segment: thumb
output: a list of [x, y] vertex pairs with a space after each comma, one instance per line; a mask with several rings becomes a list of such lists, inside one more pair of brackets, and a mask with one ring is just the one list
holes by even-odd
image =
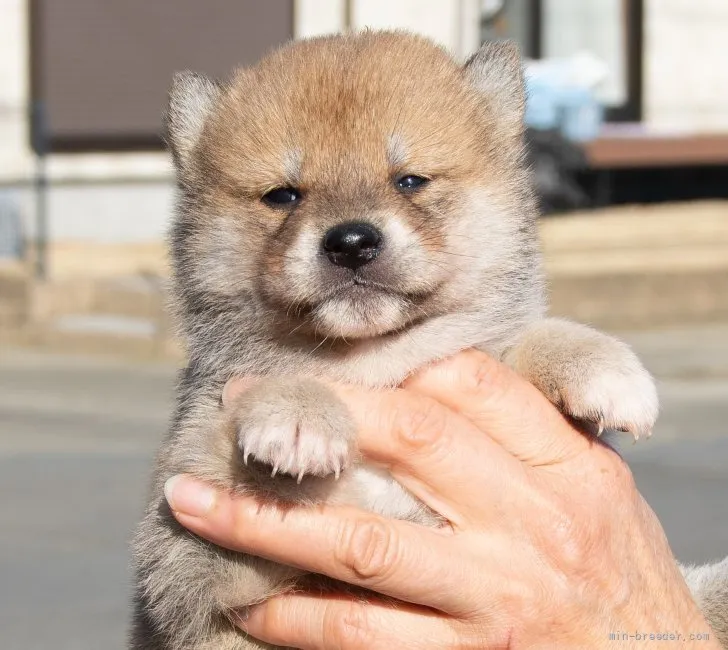
[[517, 459], [532, 466], [550, 465], [571, 459], [585, 451], [592, 444], [589, 439], [568, 423], [558, 410], [533, 386], [511, 369], [482, 352], [470, 350], [424, 369], [405, 381], [403, 388], [427, 395], [461, 414]]

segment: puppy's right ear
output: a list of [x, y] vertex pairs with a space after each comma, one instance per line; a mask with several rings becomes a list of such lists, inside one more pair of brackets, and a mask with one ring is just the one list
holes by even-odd
[[169, 92], [169, 99], [164, 118], [165, 135], [178, 169], [184, 169], [187, 165], [191, 154], [201, 135], [205, 122], [221, 92], [222, 88], [220, 84], [200, 74], [187, 71], [174, 74], [172, 86]]

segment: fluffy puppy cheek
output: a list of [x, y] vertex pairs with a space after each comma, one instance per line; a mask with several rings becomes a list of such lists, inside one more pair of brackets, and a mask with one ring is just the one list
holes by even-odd
[[468, 192], [461, 210], [451, 221], [451, 225], [446, 232], [446, 250], [467, 254], [469, 259], [482, 268], [497, 266], [503, 258], [509, 256], [518, 240], [515, 236], [523, 218], [517, 212], [519, 206], [510, 204], [506, 191], [498, 188], [478, 187]]
[[318, 250], [320, 243], [320, 234], [309, 228], [303, 230], [294, 237], [291, 244], [278, 246], [272, 254], [268, 256], [265, 262], [266, 275], [262, 278], [269, 294], [275, 296], [282, 302], [296, 302], [314, 299], [320, 289]]
[[253, 279], [259, 275], [261, 271], [252, 251], [260, 248], [258, 233], [243, 234], [233, 218], [225, 215], [210, 219], [210, 225], [188, 236], [186, 243], [187, 249], [195, 253], [185, 271], [190, 285], [199, 287], [206, 291], [231, 295], [235, 295], [253, 285]]
[[359, 298], [337, 297], [328, 300], [316, 308], [313, 313], [317, 329], [322, 335], [347, 338], [362, 338], [380, 335], [399, 328], [405, 324], [407, 316], [403, 300], [395, 296], [385, 295], [378, 295]]

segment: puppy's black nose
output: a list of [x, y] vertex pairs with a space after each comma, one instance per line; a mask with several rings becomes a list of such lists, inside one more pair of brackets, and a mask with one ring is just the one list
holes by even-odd
[[332, 264], [352, 269], [356, 269], [374, 260], [381, 250], [382, 238], [381, 232], [370, 224], [359, 222], [352, 222], [338, 225], [327, 231], [323, 239], [323, 248]]

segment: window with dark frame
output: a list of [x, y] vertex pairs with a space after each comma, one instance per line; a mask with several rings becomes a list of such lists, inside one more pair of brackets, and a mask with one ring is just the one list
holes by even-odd
[[35, 151], [96, 151], [161, 149], [161, 116], [172, 75], [177, 70], [192, 69], [216, 77], [228, 76], [235, 66], [252, 63], [267, 50], [293, 37], [293, 0], [262, 2], [255, 0], [153, 0], [125, 0], [121, 2], [101, 2], [94, 0], [30, 0], [30, 80], [33, 114], [31, 140]]

